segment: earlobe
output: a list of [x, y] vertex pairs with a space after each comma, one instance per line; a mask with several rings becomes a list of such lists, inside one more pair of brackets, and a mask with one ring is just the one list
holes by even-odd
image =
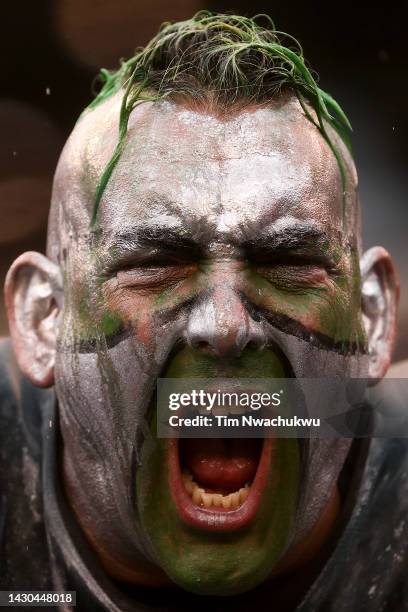
[[397, 311], [399, 295], [399, 285], [397, 275], [391, 258], [387, 251], [381, 247], [373, 247], [364, 254], [360, 262], [362, 282], [362, 311], [364, 324], [368, 341], [369, 361], [369, 377], [375, 379], [383, 378], [390, 364], [395, 339], [397, 318]]
[[17, 258], [12, 265], [7, 275], [5, 285], [5, 299], [11, 336], [18, 363], [25, 376], [35, 385], [41, 387], [48, 387], [54, 385], [54, 368], [56, 347], [57, 325], [62, 306], [62, 282], [59, 267], [44, 256], [35, 252], [26, 252]]

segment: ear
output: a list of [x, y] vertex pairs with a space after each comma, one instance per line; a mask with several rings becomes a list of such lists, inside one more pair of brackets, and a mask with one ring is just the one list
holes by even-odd
[[387, 251], [381, 247], [373, 247], [363, 254], [360, 262], [362, 282], [362, 305], [363, 321], [368, 341], [369, 361], [369, 377], [377, 379], [382, 378], [390, 365], [396, 332], [397, 312], [399, 293], [399, 284], [396, 272], [391, 258]]
[[26, 252], [15, 260], [8, 272], [5, 284], [5, 299], [11, 336], [18, 363], [25, 376], [35, 385], [41, 387], [48, 387], [54, 385], [54, 368], [58, 319], [62, 308], [62, 281], [59, 267], [44, 256], [35, 252]]

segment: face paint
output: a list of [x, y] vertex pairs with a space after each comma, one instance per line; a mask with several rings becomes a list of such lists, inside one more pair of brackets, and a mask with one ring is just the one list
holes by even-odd
[[[197, 593], [237, 593], [252, 587], [268, 576], [284, 552], [308, 533], [325, 507], [348, 451], [349, 440], [309, 440], [301, 449], [297, 440], [275, 440], [270, 449], [270, 464], [256, 515], [241, 530], [224, 532], [191, 527], [179, 513], [169, 473], [169, 442], [155, 439], [154, 398], [157, 377], [277, 377], [364, 376], [364, 340], [359, 301], [358, 255], [353, 235], [343, 231], [342, 190], [337, 163], [320, 135], [302, 114], [294, 100], [278, 107], [247, 110], [227, 121], [166, 103], [137, 110], [129, 125], [127, 144], [100, 204], [100, 233], [91, 239], [72, 200], [72, 215], [62, 240], [67, 252], [65, 264], [66, 292], [56, 374], [64, 449], [64, 479], [78, 520], [91, 541], [129, 568], [147, 558], [160, 567], [178, 584]], [[95, 141], [87, 152], [100, 172], [106, 162]], [[84, 140], [93, 132], [85, 119], [81, 129]], [[108, 134], [105, 158], [113, 147]], [[115, 116], [108, 102], [104, 115]]]
[[271, 460], [272, 466], [255, 519], [246, 527], [237, 531], [216, 532], [195, 529], [181, 520], [172, 495], [167, 467], [168, 463], [168, 451], [166, 441], [160, 440], [157, 446], [149, 452], [147, 445], [143, 450], [141, 467], [137, 474], [137, 492], [141, 524], [151, 541], [156, 553], [157, 560], [171, 578], [183, 588], [201, 594], [235, 594], [252, 588], [267, 578], [286, 546], [293, 527], [299, 490], [300, 467], [299, 448], [296, 440], [279, 440], [272, 444]]

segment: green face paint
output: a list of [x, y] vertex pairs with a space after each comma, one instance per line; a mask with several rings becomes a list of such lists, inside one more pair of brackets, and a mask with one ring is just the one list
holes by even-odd
[[[187, 525], [181, 519], [172, 497], [168, 471], [167, 440], [160, 439], [146, 442], [142, 449], [141, 466], [137, 473], [136, 484], [139, 516], [160, 563], [172, 580], [185, 589], [200, 594], [236, 594], [254, 587], [268, 576], [286, 548], [293, 526], [300, 486], [300, 456], [298, 440], [276, 440], [273, 459], [266, 486], [255, 519], [247, 526], [235, 533], [213, 533]], [[221, 369], [216, 360], [199, 352], [185, 348], [174, 357], [165, 373], [166, 378], [193, 378], [198, 376], [259, 377], [283, 377], [289, 373], [283, 355], [271, 350], [266, 351], [260, 361], [258, 352], [248, 349], [240, 358], [230, 359]], [[151, 426], [152, 438], [155, 438], [156, 420], [155, 414]]]
[[[304, 376], [332, 366], [347, 373], [349, 354], [340, 343], [355, 340], [361, 328], [361, 311], [358, 301], [359, 284], [353, 255], [344, 245], [350, 240], [341, 233], [341, 191], [338, 166], [326, 146], [293, 98], [238, 113], [227, 119], [167, 102], [142, 106], [131, 116], [123, 150], [106, 189], [97, 218], [101, 225], [91, 237], [84, 231], [67, 257], [63, 347], [56, 366], [69, 485], [85, 534], [130, 574], [143, 563], [143, 551], [154, 551], [151, 559], [179, 585], [200, 593], [239, 593], [267, 578], [289, 546], [297, 546], [321, 516], [348, 449], [319, 441], [312, 457], [334, 455], [328, 474], [324, 462], [312, 465], [295, 440], [275, 440], [270, 466], [254, 517], [235, 531], [209, 531], [186, 521], [169, 478], [169, 442], [154, 437], [155, 425], [150, 408], [157, 378], [269, 378]], [[109, 125], [105, 157], [95, 154], [98, 177], [116, 143]], [[77, 125], [85, 130], [84, 143], [89, 151], [92, 112]], [[101, 121], [106, 110], [121, 102], [119, 95], [94, 111]], [[90, 217], [84, 213], [84, 228]]]
[[[282, 440], [277, 441], [273, 467], [255, 522], [237, 534], [215, 534], [199, 531], [182, 523], [173, 501], [169, 487], [166, 468], [165, 440], [158, 440], [153, 451], [148, 454], [147, 447], [142, 454], [142, 466], [137, 475], [137, 495], [141, 522], [152, 544], [160, 564], [175, 583], [187, 590], [201, 594], [236, 594], [252, 588], [267, 578], [284, 551], [293, 528], [300, 481], [300, 458], [297, 440]], [[155, 431], [155, 421], [151, 428]]]

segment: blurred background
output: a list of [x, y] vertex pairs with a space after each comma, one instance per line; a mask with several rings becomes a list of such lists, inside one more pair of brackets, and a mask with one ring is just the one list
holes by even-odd
[[[345, 109], [354, 127], [353, 146], [360, 177], [360, 191], [363, 204], [365, 247], [380, 243], [391, 252], [398, 266], [402, 288], [398, 341], [394, 359], [408, 358], [408, 175], [408, 117], [407, 2], [363, 3], [351, 2], [329, 3], [270, 0], [232, 0], [228, 3], [214, 0], [174, 0], [170, 3], [163, 0], [25, 0], [2, 4], [0, 27], [0, 188], [0, 279], [2, 284], [9, 265], [20, 252], [33, 249], [44, 251], [47, 219], [52, 177], [60, 151], [80, 112], [92, 99], [92, 82], [100, 67], [116, 68], [119, 59], [132, 55], [134, 48], [147, 42], [163, 21], [189, 18], [197, 10], [231, 11], [251, 16], [258, 13], [270, 13], [278, 28], [295, 36], [301, 43], [309, 63], [319, 73], [321, 86], [332, 94]], [[0, 305], [0, 335], [8, 332], [2, 299]]]

